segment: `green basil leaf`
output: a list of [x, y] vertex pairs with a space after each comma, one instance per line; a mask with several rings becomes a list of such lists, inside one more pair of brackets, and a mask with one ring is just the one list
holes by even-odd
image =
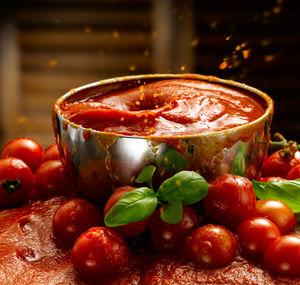
[[190, 171], [181, 171], [170, 178], [164, 181], [159, 188], [157, 194], [158, 199], [163, 201], [167, 201], [171, 203], [173, 202], [180, 201], [187, 205], [196, 203], [206, 196], [208, 191], [208, 184], [202, 176], [196, 172]]
[[109, 211], [105, 216], [104, 223], [105, 221], [106, 226], [111, 227], [118, 226], [146, 219], [154, 212], [157, 206], [158, 201], [153, 190], [146, 187], [142, 187], [126, 193], [119, 200]]
[[231, 174], [236, 175], [242, 176], [246, 176], [245, 173], [246, 166], [245, 163], [245, 159], [247, 147], [248, 143], [245, 143], [241, 141], [238, 141], [237, 144], [237, 148], [235, 156], [233, 161], [231, 170]]
[[164, 208], [160, 215], [161, 219], [165, 222], [171, 224], [175, 224], [179, 223], [182, 219], [183, 215], [183, 208], [182, 203], [181, 201], [178, 201], [174, 202], [169, 205], [164, 206]]
[[177, 150], [173, 149], [169, 149], [162, 157], [158, 162], [158, 165], [162, 168], [167, 171], [178, 171], [183, 169], [187, 166], [187, 162], [186, 160]]
[[154, 173], [156, 169], [156, 167], [152, 165], [147, 165], [149, 166], [144, 167], [139, 174], [135, 181], [135, 182], [140, 183], [147, 183], [151, 189], [153, 188], [152, 185], [152, 178]]
[[259, 199], [272, 199], [279, 200], [285, 203], [295, 212], [300, 212], [300, 180], [273, 181], [267, 182], [262, 182], [253, 180], [252, 182], [254, 191], [256, 195]]

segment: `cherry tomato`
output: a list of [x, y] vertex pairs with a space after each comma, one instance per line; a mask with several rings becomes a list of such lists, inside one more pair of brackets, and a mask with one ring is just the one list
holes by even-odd
[[276, 240], [266, 249], [264, 257], [264, 264], [266, 268], [270, 271], [275, 274], [281, 274], [296, 277], [300, 277], [300, 235], [286, 235], [281, 237]]
[[299, 179], [300, 177], [300, 163], [296, 164], [298, 165], [293, 166], [289, 172], [288, 173], [286, 177], [289, 180]]
[[28, 201], [30, 192], [33, 186], [34, 177], [31, 170], [27, 164], [21, 160], [17, 158], [7, 158], [3, 159], [0, 159], [0, 207], [4, 207], [11, 206], [27, 202]]
[[163, 221], [160, 217], [160, 210], [157, 210], [154, 214], [150, 224], [151, 242], [154, 249], [158, 251], [171, 251], [177, 249], [184, 244], [185, 239], [199, 226], [201, 220], [196, 211], [188, 206], [184, 205], [183, 208], [183, 215], [182, 219], [179, 223], [175, 224], [170, 224]]
[[42, 161], [43, 148], [35, 141], [33, 139], [27, 138], [18, 138], [11, 141], [5, 146], [4, 147], [1, 153], [1, 158], [14, 157], [18, 158], [24, 161], [31, 169], [33, 173], [34, 173], [41, 163]]
[[300, 151], [296, 151], [292, 158], [287, 158], [280, 154], [280, 151], [276, 151], [264, 161], [262, 168], [262, 176], [266, 177], [271, 176], [278, 176], [283, 178], [287, 178], [286, 177], [291, 168], [297, 164], [300, 163]]
[[[146, 219], [141, 221], [135, 222], [120, 226], [114, 227], [113, 228], [114, 231], [118, 232], [124, 238], [141, 235], [145, 230], [149, 221], [150, 221], [150, 217]], [[136, 188], [129, 186], [124, 186], [116, 189], [116, 191], [111, 195], [106, 204], [104, 208], [104, 217], [108, 212], [119, 200], [123, 195], [135, 189], [137, 189]]]
[[276, 200], [267, 199], [263, 199], [261, 200], [257, 200], [256, 203], [256, 207], [255, 216], [262, 217], [264, 217], [270, 220], [275, 224], [276, 224], [280, 231], [283, 235], [287, 234], [293, 231], [295, 226], [297, 222], [295, 218], [294, 214], [290, 207], [283, 202]]
[[101, 278], [115, 273], [127, 265], [129, 261], [130, 253], [126, 243], [122, 237], [110, 228], [100, 227], [93, 227], [81, 235], [76, 241], [71, 253], [71, 260], [76, 271], [84, 278]]
[[264, 182], [279, 181], [285, 181], [287, 180], [281, 177], [277, 177], [271, 176], [270, 177], [266, 177], [260, 178], [260, 181]]
[[229, 228], [233, 229], [241, 222], [249, 217], [253, 216], [255, 209], [256, 197], [250, 180], [244, 177], [236, 176], [228, 174], [225, 174], [220, 176], [210, 183], [208, 194], [204, 200], [204, 205], [205, 215], [210, 218]]
[[52, 160], [44, 162], [40, 165], [35, 174], [35, 185], [34, 187], [38, 198], [44, 199], [58, 195], [69, 194], [75, 191], [75, 184], [73, 178], [65, 170], [60, 160]]
[[56, 211], [53, 218], [53, 233], [55, 237], [66, 243], [70, 244], [74, 244], [75, 240], [84, 232], [93, 227], [103, 225], [103, 214], [101, 215], [100, 211], [92, 204], [85, 200], [77, 198], [78, 199], [72, 199], [62, 204]]
[[49, 160], [60, 160], [60, 154], [58, 148], [56, 144], [53, 144], [45, 149], [42, 156], [42, 163]]
[[263, 258], [264, 253], [267, 247], [276, 239], [281, 236], [281, 234], [278, 228], [274, 223], [267, 219], [260, 217], [253, 217], [243, 221], [238, 227], [237, 230], [237, 234], [241, 250], [243, 254], [249, 258], [258, 260]]
[[237, 246], [237, 242], [235, 237], [229, 230], [222, 226], [209, 224], [195, 230], [190, 237], [188, 237], [185, 249], [190, 255], [191, 260], [203, 265], [210, 267], [218, 267], [225, 266], [234, 260], [236, 253]]

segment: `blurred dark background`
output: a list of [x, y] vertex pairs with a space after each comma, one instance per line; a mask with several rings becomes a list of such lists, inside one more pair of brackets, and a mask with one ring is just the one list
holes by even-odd
[[142, 0], [38, 0], [16, 1], [12, 0], [0, 11], [0, 146], [15, 137], [26, 136], [36, 139], [45, 147], [55, 142], [51, 124], [51, 111], [54, 100], [72, 88], [106, 78], [134, 74], [165, 72], [178, 73], [193, 72], [208, 75], [213, 75], [246, 83], [264, 91], [275, 100], [275, 114], [272, 128], [273, 132], [280, 132], [290, 139], [300, 140], [300, 30], [299, 11], [296, 0]]

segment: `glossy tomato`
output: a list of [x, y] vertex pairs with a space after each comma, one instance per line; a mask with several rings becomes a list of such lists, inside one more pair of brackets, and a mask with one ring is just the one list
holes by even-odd
[[228, 174], [225, 174], [220, 176], [210, 183], [208, 194], [204, 200], [204, 205], [205, 215], [210, 218], [229, 228], [233, 229], [241, 222], [249, 217], [253, 216], [255, 209], [256, 197], [250, 180], [244, 177], [236, 176]]
[[126, 243], [122, 237], [110, 228], [100, 227], [93, 227], [81, 235], [76, 241], [71, 253], [71, 259], [75, 269], [82, 277], [90, 279], [102, 278], [108, 275], [114, 274], [128, 264], [130, 255], [128, 247]]
[[249, 258], [257, 260], [262, 259], [265, 251], [268, 246], [276, 239], [281, 236], [281, 234], [278, 228], [274, 223], [267, 219], [260, 217], [253, 217], [243, 221], [238, 227], [236, 232], [238, 237], [240, 247], [243, 255], [247, 256]]
[[83, 199], [75, 198], [77, 199], [72, 199], [62, 204], [56, 211], [53, 218], [53, 233], [55, 237], [64, 242], [69, 244], [73, 244], [78, 237], [84, 232], [93, 227], [103, 225], [103, 214], [94, 205]]
[[56, 144], [54, 144], [48, 147], [44, 150], [42, 158], [42, 162], [44, 162], [50, 160], [60, 160], [60, 154], [58, 148]]
[[43, 148], [34, 140], [29, 138], [18, 138], [11, 141], [6, 145], [4, 147], [1, 153], [1, 158], [14, 157], [18, 158], [24, 161], [31, 169], [33, 173], [34, 173], [41, 163], [42, 161]]
[[[114, 227], [113, 228], [114, 231], [118, 232], [121, 236], [125, 238], [130, 237], [137, 236], [143, 233], [145, 230], [149, 221], [150, 221], [150, 217], [146, 219], [141, 221], [135, 222], [120, 226]], [[119, 200], [123, 195], [135, 189], [137, 189], [136, 188], [129, 186], [124, 186], [116, 189], [116, 191], [111, 195], [106, 204], [104, 208], [104, 217], [108, 212]]]
[[51, 160], [45, 162], [40, 165], [35, 174], [35, 185], [34, 187], [38, 198], [44, 199], [55, 196], [60, 195], [73, 193], [75, 190], [75, 186], [74, 179], [65, 170], [60, 160]]
[[34, 177], [31, 170], [28, 165], [21, 160], [17, 158], [7, 158], [3, 159], [0, 159], [0, 207], [4, 207], [11, 206], [27, 202], [28, 201], [30, 192], [33, 186]]
[[288, 173], [286, 177], [289, 180], [299, 179], [300, 177], [300, 163], [296, 164], [298, 165], [293, 166], [289, 172]]
[[210, 267], [219, 267], [227, 265], [234, 260], [236, 254], [237, 246], [237, 242], [235, 237], [229, 230], [222, 226], [209, 224], [195, 230], [190, 237], [188, 237], [185, 248], [188, 254], [184, 256], [190, 255], [190, 259], [202, 265]]
[[279, 238], [272, 243], [266, 250], [264, 257], [264, 264], [266, 268], [270, 271], [275, 274], [280, 274], [297, 277], [300, 277], [300, 235], [286, 235]]
[[199, 226], [201, 219], [195, 210], [188, 206], [184, 205], [183, 208], [183, 215], [182, 219], [179, 223], [175, 224], [166, 223], [161, 219], [159, 209], [155, 212], [151, 221], [150, 227], [151, 239], [151, 243], [153, 248], [158, 251], [171, 251], [177, 249], [184, 244], [186, 238]]
[[255, 216], [264, 217], [270, 220], [275, 224], [276, 224], [280, 231], [283, 235], [287, 234], [293, 231], [295, 226], [297, 222], [295, 218], [294, 214], [290, 207], [288, 206], [283, 202], [277, 200], [265, 199], [261, 199], [263, 200], [258, 200], [256, 201], [256, 205]]
[[287, 178], [286, 177], [288, 173], [292, 168], [294, 166], [299, 163], [300, 163], [300, 151], [296, 151], [294, 155], [290, 158], [283, 155], [281, 151], [276, 151], [265, 160], [262, 167], [262, 176], [266, 177], [271, 176], [278, 176], [283, 178]]
[[286, 179], [281, 177], [276, 177], [272, 176], [270, 177], [263, 177], [259, 179], [259, 180], [263, 182], [267, 182], [278, 181], [276, 182], [281, 181], [286, 181]]

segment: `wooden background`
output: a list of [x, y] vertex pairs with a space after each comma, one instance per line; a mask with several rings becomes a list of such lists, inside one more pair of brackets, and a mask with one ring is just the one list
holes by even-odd
[[175, 73], [192, 72], [214, 75], [247, 83], [268, 93], [275, 101], [276, 108], [273, 125], [273, 131], [280, 131], [289, 138], [300, 140], [300, 96], [299, 92], [300, 82], [300, 50], [299, 13], [296, 0], [164, 0], [28, 0], [23, 2], [9, 1], [10, 6], [1, 10], [0, 37], [0, 147], [14, 137], [26, 136], [36, 139], [45, 147], [55, 142], [51, 124], [51, 111], [54, 100], [72, 88], [105, 78], [134, 74], [161, 72], [171, 72]]

